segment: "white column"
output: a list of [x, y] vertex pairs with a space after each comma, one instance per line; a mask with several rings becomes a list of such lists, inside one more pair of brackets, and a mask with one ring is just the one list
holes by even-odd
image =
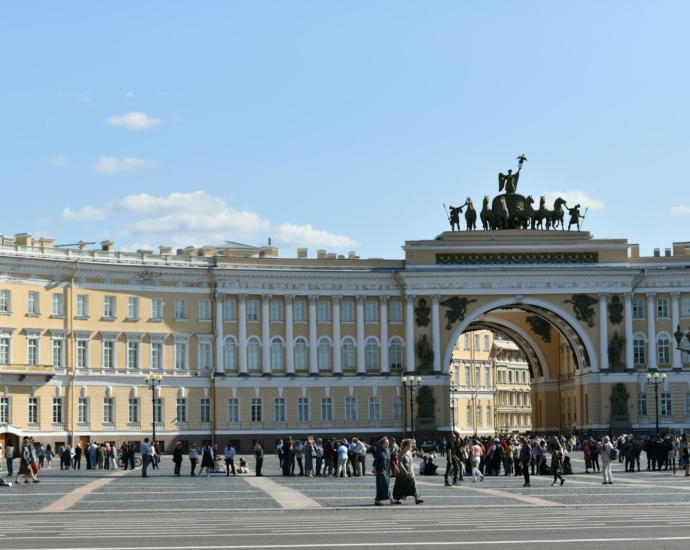
[[600, 370], [608, 370], [609, 366], [608, 345], [609, 347], [608, 336], [608, 326], [607, 301], [608, 293], [599, 293], [600, 327], [600, 355], [599, 362]]
[[626, 369], [634, 369], [633, 329], [632, 304], [633, 293], [624, 293], [624, 311], [625, 333], [625, 343], [626, 365]]
[[333, 315], [332, 319], [333, 327], [333, 374], [342, 374], [341, 340], [341, 312], [340, 308], [342, 299], [342, 295], [334, 295], [331, 297], [333, 309]]
[[[680, 292], [671, 292], [672, 304], [672, 333], [679, 327], [680, 317]], [[671, 338], [672, 351], [672, 368], [682, 368], [681, 350], [677, 349], [675, 339]]]
[[270, 304], [272, 296], [267, 294], [262, 295], [262, 310], [261, 314], [262, 336], [262, 375], [271, 375], [270, 348]]
[[224, 339], [223, 310], [223, 300], [225, 295], [221, 293], [214, 293], [215, 307], [215, 325], [216, 347], [215, 373], [222, 374], [225, 372], [224, 363], [224, 355], [223, 351]]
[[366, 374], [365, 361], [365, 351], [364, 336], [365, 332], [364, 319], [364, 304], [366, 300], [366, 296], [360, 295], [356, 295], [356, 314], [357, 318], [356, 321], [357, 353], [357, 375]]
[[248, 294], [238, 294], [239, 310], [239, 325], [238, 329], [239, 333], [239, 375], [248, 375], [247, 356], [247, 303]]
[[406, 307], [405, 329], [406, 367], [407, 372], [415, 372], [415, 352], [414, 329], [414, 302], [416, 297], [413, 295], [405, 295]]
[[285, 332], [286, 344], [285, 348], [286, 352], [286, 374], [294, 374], [294, 345], [293, 322], [293, 306], [295, 295], [287, 295], [284, 297], [286, 310], [285, 315]]
[[309, 369], [310, 375], [318, 375], [318, 362], [317, 325], [317, 308], [318, 296], [311, 295], [308, 297], [309, 305]]
[[646, 293], [647, 301], [647, 325], [648, 350], [647, 365], [649, 369], [657, 369], [657, 364], [656, 335], [655, 320], [656, 310], [654, 301], [657, 293], [651, 293]]
[[388, 304], [390, 297], [388, 296], [380, 296], [379, 298], [381, 311], [380, 318], [380, 329], [381, 351], [380, 357], [381, 359], [381, 367], [380, 372], [387, 375], [390, 371], [389, 351], [388, 318]]
[[440, 334], [440, 317], [439, 303], [441, 296], [439, 295], [431, 295], [432, 305], [432, 340], [433, 362], [433, 372], [437, 373], [441, 372], [441, 357]]

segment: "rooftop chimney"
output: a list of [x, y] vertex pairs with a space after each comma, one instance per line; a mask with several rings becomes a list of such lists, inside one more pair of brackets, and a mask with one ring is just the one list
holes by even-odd
[[53, 248], [54, 246], [54, 239], [48, 238], [41, 238], [40, 240], [39, 238], [40, 246], [43, 248]]
[[665, 248], [665, 257], [671, 257], [671, 248]]
[[660, 249], [658, 248], [654, 248], [654, 257], [660, 257]]
[[78, 245], [80, 250], [88, 250], [88, 245], [89, 243], [85, 241], [79, 241]]
[[112, 241], [105, 240], [100, 243], [101, 245], [102, 251], [106, 251], [110, 252], [114, 251], [114, 244], [116, 244]]
[[306, 248], [298, 248], [297, 251], [297, 258], [300, 259], [304, 259], [308, 258], [308, 249]]
[[172, 255], [172, 247], [166, 246], [159, 246], [159, 251], [160, 255]]
[[322, 249], [321, 250], [317, 250], [317, 259], [326, 259], [327, 251]]
[[21, 233], [15, 235], [15, 244], [19, 245], [28, 246], [32, 246], [33, 242], [32, 237], [32, 235], [28, 233]]

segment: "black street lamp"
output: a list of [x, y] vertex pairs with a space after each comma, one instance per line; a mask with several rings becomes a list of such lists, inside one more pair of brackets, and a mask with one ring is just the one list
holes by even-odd
[[[659, 385], [663, 385], [664, 381], [666, 378], [666, 374], [659, 375], [659, 373], [654, 373], [654, 375], [648, 374], [646, 376], [648, 383], [652, 383], [655, 389], [656, 423], [656, 435], [659, 435], [659, 402], [658, 389]], [[661, 380], [658, 379], [661, 378]]]
[[155, 444], [156, 438], [156, 431], [155, 408], [155, 390], [156, 386], [160, 386], [162, 379], [162, 375], [144, 375], [144, 380], [146, 384], [151, 390], [152, 408], [152, 415], [153, 437], [152, 444]]
[[421, 385], [422, 380], [419, 376], [415, 378], [414, 376], [407, 377], [403, 376], [401, 379], [403, 386], [410, 389], [410, 422], [412, 439], [415, 440], [414, 408], [414, 387]]
[[456, 405], [455, 398], [454, 394], [456, 390], [456, 387], [454, 381], [451, 381], [450, 388], [450, 401], [451, 419], [451, 423], [452, 429], [451, 433], [455, 432], [454, 428], [455, 426], [455, 415]]

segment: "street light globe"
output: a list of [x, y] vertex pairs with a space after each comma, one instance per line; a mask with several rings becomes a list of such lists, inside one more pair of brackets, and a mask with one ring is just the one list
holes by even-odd
[[406, 383], [407, 381], [407, 377], [403, 376], [401, 379], [402, 384], [403, 383]]
[[666, 378], [666, 374], [662, 374], [661, 376], [662, 380], [665, 380]]
[[648, 381], [651, 379], [651, 375], [649, 374], [648, 375], [647, 373], [646, 378]]
[[421, 383], [422, 382], [422, 378], [418, 376], [416, 379], [416, 381], [417, 383]]
[[148, 382], [150, 378], [149, 375], [144, 375], [144, 377], [143, 377], [146, 382]]
[[658, 373], [654, 373], [653, 377], [655, 378], [653, 379], [657, 379], [659, 378], [659, 374]]

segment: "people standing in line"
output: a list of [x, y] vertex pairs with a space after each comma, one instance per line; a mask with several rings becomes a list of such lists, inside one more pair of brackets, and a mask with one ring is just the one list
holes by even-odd
[[314, 446], [316, 454], [315, 460], [316, 468], [316, 476], [322, 476], [324, 471], [323, 462], [323, 456], [324, 450], [323, 441], [320, 437], [316, 441]]
[[383, 501], [391, 501], [391, 505], [395, 503], [392, 498], [390, 486], [390, 477], [391, 463], [389, 447], [389, 441], [386, 437], [382, 437], [378, 442], [375, 450], [375, 454], [373, 464], [373, 473], [376, 477], [376, 488], [375, 505], [380, 506], [384, 505]]
[[263, 476], [262, 471], [263, 459], [264, 461], [263, 440], [257, 440], [254, 449], [254, 453], [256, 462], [256, 466], [255, 473], [257, 477]]
[[234, 462], [234, 458], [237, 453], [229, 440], [224, 454], [225, 458], [226, 472], [226, 476], [230, 476], [230, 471], [232, 471], [233, 476], [236, 476], [236, 472]]
[[557, 480], [560, 479], [560, 486], [564, 484], [565, 480], [562, 476], [564, 453], [560, 442], [556, 436], [554, 436], [551, 443], [551, 472], [554, 476], [554, 480], [552, 486], [556, 485]]
[[422, 504], [423, 502], [417, 490], [412, 453], [413, 439], [404, 439], [402, 442], [401, 456], [399, 462], [399, 472], [394, 485], [393, 494], [393, 502], [397, 504], [401, 499], [405, 499], [409, 496], [413, 496], [415, 500], [415, 504]]
[[604, 480], [602, 484], [612, 484], [611, 466], [612, 464], [612, 452], [614, 448], [610, 442], [610, 438], [606, 435], [603, 439], [603, 444], [601, 449], [602, 467], [603, 480]]
[[198, 447], [196, 443], [192, 443], [189, 452], [189, 458], [191, 466], [191, 471], [190, 476], [196, 476], [195, 470], [197, 465], [198, 458], [199, 452]]
[[532, 452], [529, 441], [524, 435], [521, 440], [522, 446], [521, 446], [519, 458], [525, 482], [523, 487], [531, 487], [530, 480], [530, 463], [532, 460]]
[[5, 450], [5, 454], [8, 473], [8, 477], [11, 478], [13, 474], [14, 447], [10, 441]]
[[174, 476], [181, 476], [181, 467], [183, 460], [183, 453], [182, 442], [178, 441], [173, 451], [173, 457], [172, 457], [174, 465]]
[[470, 449], [470, 455], [471, 459], [472, 471], [473, 482], [477, 482], [477, 477], [481, 477], [480, 481], [484, 482], [484, 475], [479, 471], [479, 467], [483, 454], [483, 450], [481, 446], [477, 440], [473, 438], [472, 445]]
[[147, 471], [150, 461], [150, 451], [149, 438], [145, 438], [143, 443], [140, 446], [140, 451], [142, 455], [142, 477], [148, 477]]
[[214, 467], [214, 455], [213, 450], [211, 446], [207, 441], [202, 445], [201, 454], [202, 458], [201, 462], [200, 471], [200, 476], [205, 470], [208, 478]]

